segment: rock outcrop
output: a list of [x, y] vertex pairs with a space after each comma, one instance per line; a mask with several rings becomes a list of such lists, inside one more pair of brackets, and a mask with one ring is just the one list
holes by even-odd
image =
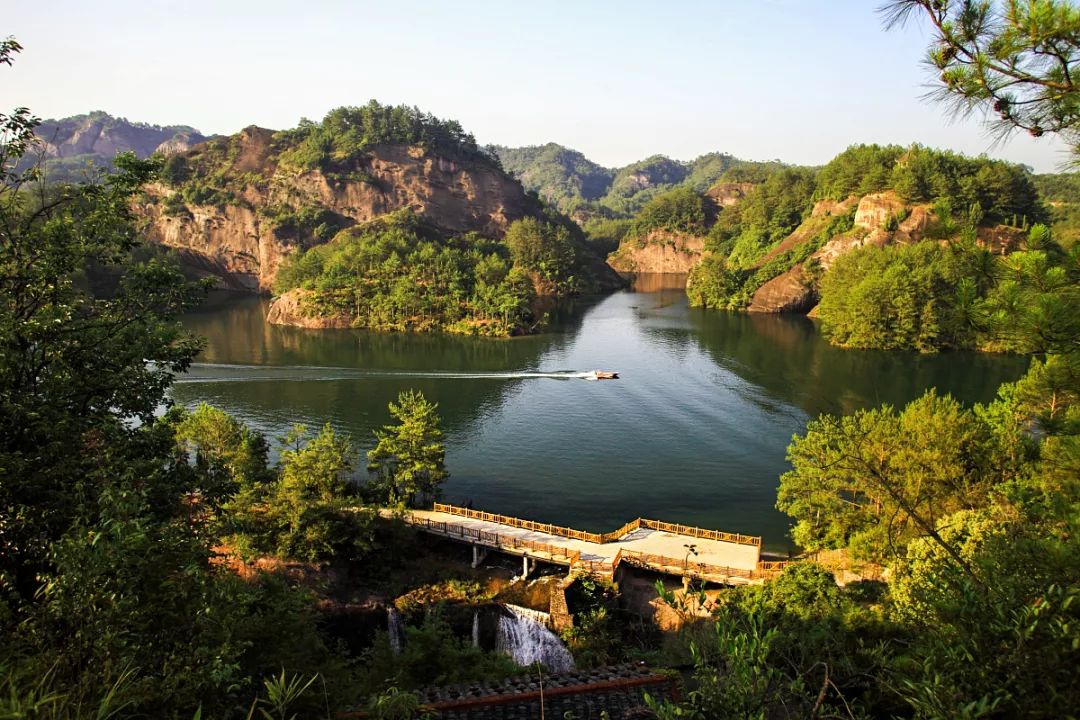
[[664, 230], [653, 230], [640, 239], [624, 243], [619, 250], [608, 258], [608, 264], [618, 272], [635, 273], [687, 273], [700, 262], [704, 246], [704, 238], [682, 233], [675, 233]]
[[352, 325], [352, 319], [343, 315], [335, 315], [331, 316], [317, 313], [305, 306], [312, 293], [301, 289], [293, 289], [275, 298], [271, 304], [267, 316], [267, 322], [271, 324], [292, 326], [311, 329], [347, 328]]
[[704, 197], [720, 208], [729, 207], [739, 202], [755, 187], [755, 183], [719, 183], [709, 188], [704, 194]]
[[379, 146], [370, 151], [346, 180], [317, 170], [299, 171], [278, 163], [273, 131], [252, 127], [231, 138], [229, 176], [252, 178], [231, 202], [221, 205], [195, 204], [181, 200], [176, 189], [160, 184], [147, 188], [146, 200], [136, 208], [144, 219], [149, 237], [164, 245], [197, 254], [224, 271], [222, 278], [253, 291], [270, 291], [282, 259], [311, 240], [298, 239], [281, 232], [262, 210], [275, 207], [310, 208], [329, 212], [340, 227], [369, 221], [396, 210], [409, 209], [431, 224], [452, 234], [474, 231], [493, 237], [502, 237], [513, 220], [540, 212], [539, 204], [525, 193], [520, 184], [494, 166], [470, 165], [430, 154], [420, 148], [401, 145]]
[[208, 138], [189, 126], [162, 126], [131, 122], [100, 111], [58, 120], [45, 120], [34, 132], [43, 141], [47, 157], [64, 158], [76, 156], [93, 155], [108, 163], [119, 152], [134, 152], [139, 158], [144, 158], [155, 152], [167, 154], [185, 151]]
[[[857, 202], [852, 230], [833, 237], [810, 256], [809, 262], [825, 271], [841, 256], [866, 245], [881, 247], [889, 244], [915, 242], [922, 239], [933, 215], [928, 206], [905, 204], [894, 192], [869, 194], [859, 199], [851, 197], [843, 201], [821, 201], [816, 204], [809, 218], [776, 248], [766, 255], [761, 264], [812, 239], [827, 226], [829, 218], [850, 212]], [[746, 310], [753, 312], [809, 312], [816, 304], [818, 299], [811, 280], [803, 265], [800, 264], [766, 282], [755, 293]]]

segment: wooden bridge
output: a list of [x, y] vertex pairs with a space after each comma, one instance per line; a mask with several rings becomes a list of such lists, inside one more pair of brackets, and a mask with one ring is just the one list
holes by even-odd
[[778, 574], [788, 562], [760, 562], [760, 537], [711, 530], [639, 518], [610, 533], [594, 533], [444, 504], [436, 503], [432, 510], [416, 510], [406, 513], [405, 521], [423, 531], [473, 544], [474, 562], [478, 561], [480, 548], [488, 548], [523, 557], [526, 571], [530, 559], [566, 566], [575, 572], [611, 579], [617, 567], [623, 563], [666, 574], [724, 584], [756, 584]]

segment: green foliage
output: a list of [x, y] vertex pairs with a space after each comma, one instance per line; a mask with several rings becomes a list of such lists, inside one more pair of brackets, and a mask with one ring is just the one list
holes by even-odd
[[687, 187], [679, 187], [656, 196], [644, 205], [631, 224], [628, 235], [632, 237], [641, 237], [653, 230], [663, 230], [698, 235], [704, 234], [706, 227], [706, 214], [704, 200], [699, 194]]
[[[5, 685], [2, 712], [23, 717], [191, 717], [192, 713], [233, 714], [253, 695], [261, 677], [288, 665], [327, 677], [330, 692], [340, 699], [344, 664], [322, 643], [306, 598], [272, 577], [241, 580], [212, 559], [234, 492], [263, 483], [266, 445], [226, 416], [203, 407], [193, 413], [161, 412], [174, 374], [185, 369], [200, 347], [175, 320], [203, 294], [168, 263], [139, 249], [130, 209], [141, 185], [153, 179], [155, 164], [121, 154], [115, 161], [116, 172], [79, 187], [42, 188], [33, 172], [16, 169], [30, 146], [34, 119], [21, 111], [0, 117], [0, 263], [5, 302], [0, 305], [0, 421], [6, 429], [0, 441], [0, 676]], [[91, 267], [117, 278], [117, 289], [104, 298], [94, 294], [82, 271]], [[0, 43], [0, 63], [9, 46]]]
[[539, 196], [562, 212], [570, 214], [580, 222], [599, 218], [610, 219], [625, 219], [635, 214], [652, 199], [679, 186], [701, 194], [733, 168], [742, 164], [747, 171], [757, 163], [743, 163], [724, 153], [709, 153], [689, 162], [676, 161], [657, 155], [616, 170], [600, 167], [579, 153], [553, 143], [542, 146], [511, 148], [500, 147], [494, 148], [505, 168], [520, 180], [526, 189], [537, 192]]
[[906, 201], [933, 203], [942, 199], [955, 208], [967, 208], [978, 205], [986, 222], [1006, 222], [1014, 217], [1032, 220], [1042, 219], [1045, 213], [1030, 174], [1020, 166], [981, 157], [971, 158], [947, 151], [936, 150], [917, 145], [905, 148], [898, 146], [859, 145], [850, 147], [831, 161], [818, 173], [815, 197], [840, 200], [852, 195], [860, 196], [892, 189]]
[[[511, 266], [510, 251], [502, 244], [471, 234], [447, 241], [423, 225], [409, 211], [401, 211], [339, 234], [332, 242], [292, 254], [280, 267], [275, 288], [280, 294], [296, 287], [312, 292], [305, 298], [306, 308], [313, 314], [349, 317], [355, 326], [378, 330], [445, 331], [502, 336], [528, 331], [535, 323], [530, 309], [534, 295], [533, 284], [521, 269]], [[547, 248], [541, 240], [538, 252], [543, 258]], [[556, 238], [571, 242], [564, 234]], [[557, 272], [566, 266], [557, 264]], [[565, 252], [557, 258], [565, 260]]]
[[1029, 244], [1035, 244], [1045, 249], [1015, 252], [1002, 258], [997, 267], [997, 282], [987, 295], [984, 310], [988, 315], [991, 347], [1026, 353], [1075, 353], [1080, 345], [1080, 247], [1074, 246], [1067, 255], [1054, 242], [1045, 240], [1044, 226], [1032, 227]]
[[[154, 165], [118, 155], [118, 171], [101, 184], [59, 189], [43, 195], [18, 192], [12, 185], [0, 188], [0, 210], [5, 228], [0, 248], [0, 273], [4, 278], [6, 302], [0, 308], [0, 421], [7, 429], [0, 444], [0, 465], [5, 476], [0, 489], [0, 588], [29, 601], [37, 587], [36, 576], [46, 568], [48, 547], [77, 520], [96, 513], [96, 499], [109, 478], [118, 477], [109, 464], [116, 461], [122, 467], [145, 451], [155, 423], [154, 414], [174, 373], [187, 366], [199, 346], [184, 334], [175, 319], [200, 294], [171, 266], [155, 260], [142, 265], [125, 264], [136, 241], [129, 208], [131, 197], [152, 172]], [[120, 287], [108, 298], [93, 297], [77, 286], [74, 277], [91, 261], [118, 271]], [[5, 172], [18, 158], [10, 157], [3, 164]], [[43, 208], [31, 204], [39, 197], [47, 203]]]
[[287, 147], [280, 155], [282, 162], [307, 170], [317, 169], [331, 173], [349, 173], [358, 170], [357, 161], [371, 149], [379, 145], [396, 144], [413, 145], [448, 158], [499, 167], [499, 159], [478, 146], [473, 136], [465, 131], [457, 121], [439, 119], [414, 107], [381, 105], [375, 99], [360, 107], [341, 107], [330, 111], [319, 125], [305, 120], [295, 129], [278, 134], [277, 139]]
[[1042, 249], [1019, 251], [999, 258], [968, 240], [943, 245], [932, 240], [905, 246], [865, 247], [838, 258], [820, 283], [821, 300], [818, 311], [824, 333], [832, 342], [849, 348], [916, 349], [927, 353], [946, 348], [982, 348], [1020, 352], [1066, 352], [1080, 330], [1080, 267], [1050, 237], [1046, 227], [1038, 224], [1031, 229], [1028, 244]]
[[258, 212], [259, 216], [266, 219], [276, 237], [282, 240], [303, 241], [309, 239], [316, 242], [328, 242], [341, 230], [351, 224], [351, 220], [325, 208], [309, 205], [295, 209], [287, 205], [260, 206]]
[[542, 146], [511, 148], [500, 147], [495, 149], [504, 168], [521, 181], [524, 187], [537, 192], [542, 199], [564, 212], [570, 212], [576, 207], [601, 198], [608, 191], [614, 172], [590, 161], [580, 153], [552, 143]]
[[594, 218], [585, 222], [582, 227], [587, 242], [600, 257], [605, 257], [616, 250], [630, 231], [633, 221], [626, 219]]
[[1032, 178], [1042, 200], [1047, 203], [1053, 235], [1064, 248], [1069, 249], [1075, 246], [1080, 240], [1080, 173], [1071, 173], [1036, 175]]
[[511, 224], [506, 233], [505, 242], [515, 266], [537, 274], [554, 288], [556, 295], [574, 294], [582, 289], [583, 279], [579, 274], [581, 260], [569, 228], [564, 225], [533, 218], [524, 218]]
[[819, 271], [810, 256], [835, 236], [851, 230], [855, 209], [846, 214], [808, 221], [800, 228], [806, 237], [791, 248], [782, 252], [773, 252], [754, 267], [739, 268], [721, 254], [715, 253], [706, 255], [702, 262], [692, 270], [688, 279], [687, 293], [691, 306], [719, 309], [740, 309], [749, 304], [755, 292], [769, 280], [799, 265], [803, 265], [805, 281], [814, 282]]
[[371, 549], [373, 516], [369, 510], [355, 508], [359, 490], [352, 477], [357, 453], [347, 437], [338, 436], [328, 422], [317, 436], [300, 445], [307, 432], [303, 426], [297, 426], [283, 441], [292, 447], [281, 452], [280, 476], [267, 495], [265, 510], [267, 523], [279, 557], [312, 561], [335, 558], [358, 560]]
[[[1025, 223], [1046, 215], [1030, 175], [1018, 166], [914, 146], [909, 147], [862, 145], [849, 148], [816, 173], [805, 169], [766, 168], [763, 182], [740, 202], [720, 213], [709, 232], [705, 250], [714, 257], [693, 270], [687, 288], [692, 305], [724, 309], [741, 309], [749, 303], [755, 291], [768, 280], [800, 264], [832, 237], [852, 230], [854, 211], [830, 219], [809, 217], [814, 200], [838, 200], [887, 190], [896, 192], [907, 202], [933, 203], [937, 222], [927, 229], [928, 238], [953, 239], [964, 230], [969, 237], [979, 224], [995, 222]], [[848, 260], [845, 256], [826, 277], [834, 276], [831, 317], [837, 343], [858, 347], [915, 347], [928, 352], [944, 347], [971, 346], [975, 337], [969, 304], [983, 297], [987, 288], [978, 276], [979, 264], [992, 265], [992, 261], [975, 257], [980, 252], [970, 248], [971, 262], [947, 260], [955, 254], [943, 251], [934, 256], [926, 249], [915, 251], [885, 250], [887, 258]], [[947, 285], [963, 280], [966, 274], [979, 284], [974, 294], [962, 287], [954, 294]], [[923, 261], [935, 263], [932, 268], [920, 268], [916, 278], [901, 277], [906, 268]], [[876, 300], [870, 311], [859, 316], [855, 295]], [[907, 214], [887, 217], [883, 230], [896, 230]], [[804, 277], [816, 286], [818, 271], [808, 266]], [[885, 280], [871, 273], [885, 266], [893, 273]], [[777, 247], [787, 238], [793, 248], [781, 252]], [[883, 286], [892, 294], [887, 300], [876, 294]], [[968, 208], [958, 218], [955, 208]], [[914, 312], [906, 305], [916, 303]]]
[[419, 391], [411, 390], [399, 394], [398, 402], [389, 404], [390, 415], [400, 424], [385, 426], [376, 432], [377, 446], [368, 453], [368, 470], [375, 475], [370, 485], [372, 490], [380, 499], [393, 504], [423, 502], [429, 498], [437, 498], [441, 485], [449, 477], [444, 464], [445, 454], [436, 403], [430, 403]]
[[935, 535], [941, 518], [959, 510], [972, 508], [983, 502], [995, 475], [1016, 471], [1005, 462], [1001, 467], [988, 466], [987, 459], [1008, 457], [980, 416], [949, 397], [939, 397], [931, 390], [898, 413], [888, 406], [840, 417], [825, 415], [809, 423], [805, 436], [795, 438], [787, 453], [793, 469], [782, 476], [776, 506], [798, 520], [791, 534], [797, 543], [809, 549], [849, 547], [860, 557], [878, 561], [891, 560], [912, 538]]
[[925, 353], [951, 347], [971, 347], [975, 340], [975, 303], [979, 294], [971, 279], [969, 256], [960, 248], [928, 241], [914, 244], [861, 249], [838, 258], [821, 280], [821, 300], [818, 309], [823, 331], [831, 342], [845, 347], [895, 349], [917, 348]]
[[765, 182], [753, 190], [739, 203], [721, 213], [716, 223], [710, 231], [707, 246], [712, 251], [728, 258], [731, 264], [738, 269], [748, 269], [773, 246], [789, 235], [801, 222], [810, 209], [810, 201], [814, 191], [814, 176], [810, 171], [801, 169], [785, 169], [769, 175]]
[[426, 615], [420, 627], [405, 625], [405, 642], [400, 654], [393, 651], [386, 633], [379, 633], [374, 645], [364, 659], [360, 683], [366, 694], [375, 695], [388, 689], [415, 690], [430, 686], [480, 681], [496, 681], [522, 673], [520, 668], [505, 654], [486, 652], [473, 646], [469, 640], [456, 637], [439, 611], [436, 609]]
[[[887, 688], [875, 682], [887, 669], [888, 656], [883, 651], [888, 632], [871, 612], [857, 604], [854, 592], [838, 589], [832, 575], [814, 564], [804, 563], [790, 567], [781, 577], [764, 586], [728, 590], [720, 597], [707, 630], [691, 645], [696, 686], [681, 705], [651, 703], [660, 718], [743, 718], [866, 717], [871, 707], [887, 717], [892, 707]], [[669, 595], [666, 601], [679, 603]]]
[[913, 15], [924, 16], [933, 27], [926, 63], [935, 76], [935, 99], [945, 102], [955, 114], [964, 115], [977, 111], [985, 112], [988, 127], [1002, 139], [1019, 128], [1038, 138], [1049, 132], [1060, 136], [1070, 147], [1075, 161], [1080, 153], [1080, 90], [1075, 83], [1075, 68], [1080, 56], [1080, 8], [1067, 0], [1024, 0], [1005, 2], [946, 3], [935, 0], [894, 0], [883, 7], [889, 26], [903, 25]]
[[203, 497], [217, 506], [224, 499], [239, 493], [250, 493], [271, 480], [267, 465], [268, 446], [263, 436], [253, 432], [223, 411], [203, 403], [190, 413], [173, 407], [167, 419], [175, 425], [175, 439], [187, 457], [194, 455], [194, 465], [198, 477], [197, 485]]
[[610, 665], [626, 660], [625, 653], [627, 646], [618, 617], [618, 588], [612, 585], [583, 575], [572, 588], [573, 596], [569, 598], [574, 614], [574, 624], [561, 633], [562, 639], [572, 653], [577, 667], [582, 668]]
[[257, 709], [261, 718], [265, 720], [297, 720], [298, 714], [289, 712], [307, 692], [318, 678], [318, 675], [312, 675], [305, 683], [301, 676], [295, 675], [287, 677], [284, 668], [278, 676], [267, 678], [264, 682], [266, 697], [257, 699], [252, 709]]
[[423, 712], [419, 697], [414, 693], [400, 690], [392, 685], [384, 691], [374, 695], [370, 698], [366, 708], [367, 715], [374, 720], [410, 720], [422, 716]]

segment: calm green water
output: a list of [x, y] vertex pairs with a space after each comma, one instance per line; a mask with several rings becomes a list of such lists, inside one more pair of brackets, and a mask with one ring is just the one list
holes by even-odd
[[[640, 280], [636, 289], [568, 308], [554, 333], [507, 340], [287, 328], [265, 325], [266, 300], [248, 298], [217, 302], [185, 319], [189, 328], [207, 338], [207, 350], [172, 390], [176, 401], [190, 406], [203, 400], [226, 410], [273, 438], [296, 422], [317, 428], [327, 421], [350, 434], [364, 452], [373, 446], [372, 430], [390, 420], [385, 406], [403, 389], [416, 388], [440, 404], [447, 444], [447, 501], [590, 530], [610, 530], [638, 515], [763, 536], [770, 549], [786, 549], [787, 518], [774, 509], [775, 493], [790, 437], [820, 412], [843, 413], [884, 402], [903, 404], [932, 386], [968, 402], [990, 400], [999, 384], [1017, 378], [1027, 365], [1024, 359], [959, 353], [928, 357], [903, 353], [845, 351], [828, 346], [806, 318], [721, 313], [688, 308], [678, 277]], [[618, 381], [517, 377], [521, 373], [594, 370], [618, 370]]]

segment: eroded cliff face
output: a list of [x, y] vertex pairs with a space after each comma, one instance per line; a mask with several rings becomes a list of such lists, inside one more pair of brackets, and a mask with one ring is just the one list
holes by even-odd
[[137, 156], [144, 158], [155, 152], [167, 154], [185, 151], [208, 138], [192, 128], [185, 126], [159, 126], [131, 122], [99, 112], [58, 120], [45, 120], [34, 132], [43, 141], [47, 157], [62, 158], [85, 155], [96, 155], [109, 161], [119, 152], [134, 152]]
[[[827, 271], [839, 257], [865, 246], [884, 247], [888, 245], [914, 243], [925, 239], [928, 228], [936, 218], [930, 205], [905, 203], [895, 192], [884, 192], [838, 201], [821, 201], [814, 208], [810, 218], [763, 260], [762, 264], [778, 254], [810, 240], [824, 225], [830, 217], [849, 212], [857, 201], [853, 229], [832, 238], [810, 256], [809, 265], [814, 266], [821, 272]], [[802, 263], [763, 284], [755, 293], [747, 310], [754, 312], [809, 312], [816, 306], [818, 300], [811, 275]], [[1024, 241], [1024, 230], [998, 225], [977, 228], [977, 243], [1001, 255], [1015, 249]]]
[[619, 272], [648, 273], [687, 273], [700, 262], [704, 246], [704, 238], [682, 233], [675, 233], [664, 230], [653, 230], [639, 240], [627, 242], [608, 258], [608, 265]]
[[409, 209], [432, 224], [452, 234], [473, 231], [500, 239], [512, 221], [540, 211], [538, 204], [524, 192], [519, 183], [495, 168], [466, 165], [426, 153], [422, 148], [398, 145], [382, 146], [371, 151], [347, 179], [330, 177], [318, 170], [300, 171], [276, 162], [272, 131], [251, 127], [238, 134], [227, 172], [238, 178], [249, 178], [239, 195], [223, 205], [200, 205], [182, 200], [176, 189], [160, 184], [148, 187], [145, 200], [137, 206], [151, 240], [201, 256], [207, 267], [219, 267], [223, 284], [269, 293], [283, 258], [314, 241], [310, 238], [296, 238], [277, 229], [266, 208], [312, 208], [331, 212], [340, 227], [366, 222], [400, 209]]
[[348, 328], [352, 326], [352, 318], [344, 315], [329, 315], [316, 313], [308, 304], [312, 295], [311, 291], [295, 288], [278, 296], [271, 304], [266, 319], [269, 324], [284, 325], [312, 329]]
[[[810, 256], [810, 264], [825, 271], [841, 256], [866, 245], [881, 247], [894, 243], [911, 243], [922, 239], [933, 216], [930, 206], [905, 204], [894, 192], [869, 194], [860, 199], [852, 197], [842, 201], [820, 201], [814, 208], [809, 218], [775, 249], [766, 256], [763, 263], [783, 252], [810, 241], [827, 223], [829, 218], [850, 212], [856, 201], [853, 229], [832, 238]], [[756, 292], [747, 310], [753, 312], [809, 312], [818, 301], [811, 274], [800, 264], [764, 283]]]
[[755, 183], [719, 183], [709, 188], [704, 194], [704, 197], [720, 208], [732, 206], [740, 201], [755, 187]]

